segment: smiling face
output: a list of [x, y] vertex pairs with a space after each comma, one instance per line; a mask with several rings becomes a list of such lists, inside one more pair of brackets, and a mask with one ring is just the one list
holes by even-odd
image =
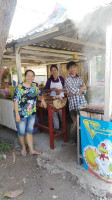
[[51, 69], [51, 73], [55, 79], [56, 78], [58, 77], [58, 70], [54, 67], [52, 67]]
[[29, 71], [29, 73], [28, 71], [25, 77], [25, 82], [28, 84], [32, 84], [32, 83], [34, 80], [35, 76], [33, 72]]
[[77, 72], [77, 66], [73, 65], [74, 66], [70, 66], [68, 70], [70, 75], [75, 76]]

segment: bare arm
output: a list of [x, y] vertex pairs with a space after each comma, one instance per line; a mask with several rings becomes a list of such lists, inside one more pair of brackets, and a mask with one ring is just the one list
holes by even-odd
[[84, 85], [79, 89], [86, 90], [87, 89], [86, 85]]
[[79, 90], [79, 94], [86, 94], [86, 90], [87, 88], [85, 84], [83, 85], [82, 86]]
[[58, 96], [61, 92], [65, 91], [65, 87], [63, 88], [58, 90], [56, 93]]
[[45, 101], [43, 96], [38, 96], [38, 100], [41, 101], [41, 106], [44, 106], [42, 107], [47, 108], [47, 105]]
[[80, 81], [82, 86], [80, 87], [82, 88], [76, 88], [72, 83], [70, 79], [66, 79], [65, 83], [66, 85], [66, 89], [69, 97], [72, 97], [76, 94], [83, 95], [81, 94], [86, 94], [86, 86], [82, 79], [80, 80], [78, 81]]
[[20, 116], [18, 110], [18, 102], [16, 101], [14, 101], [14, 109], [16, 117], [16, 122], [19, 123], [20, 123]]
[[58, 92], [58, 89], [57, 88], [54, 88], [50, 89], [46, 89], [47, 93], [49, 93], [53, 91]]

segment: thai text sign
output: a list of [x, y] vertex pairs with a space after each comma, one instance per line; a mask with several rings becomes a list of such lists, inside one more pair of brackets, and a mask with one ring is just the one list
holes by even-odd
[[83, 167], [97, 176], [107, 182], [112, 182], [112, 122], [108, 122], [99, 120], [91, 119], [83, 117], [80, 117], [81, 123], [81, 143], [83, 162]]

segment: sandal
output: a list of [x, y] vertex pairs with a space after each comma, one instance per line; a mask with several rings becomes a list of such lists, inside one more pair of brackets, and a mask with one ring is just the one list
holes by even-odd
[[28, 153], [31, 155], [41, 155], [42, 153], [42, 151], [40, 150], [32, 150], [34, 151]]
[[21, 154], [24, 158], [25, 157], [27, 152], [25, 150], [21, 150]]

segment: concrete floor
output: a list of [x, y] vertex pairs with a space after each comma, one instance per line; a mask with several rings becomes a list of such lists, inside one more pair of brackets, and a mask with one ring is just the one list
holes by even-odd
[[[56, 174], [60, 173], [64, 174], [65, 172], [69, 172], [73, 176], [74, 176], [77, 183], [79, 185], [83, 188], [89, 191], [93, 194], [99, 196], [97, 197], [102, 197], [106, 196], [107, 193], [112, 194], [112, 184], [108, 183], [106, 183], [84, 169], [83, 166], [79, 166], [76, 159], [77, 157], [77, 148], [75, 144], [70, 142], [64, 143], [63, 138], [64, 137], [60, 137], [56, 139], [55, 140], [55, 146], [54, 150], [51, 150], [49, 146], [49, 136], [48, 132], [42, 133], [38, 131], [34, 136], [34, 145], [35, 149], [40, 149], [43, 151], [42, 155], [37, 158], [37, 162], [38, 166], [46, 168], [51, 174]], [[15, 144], [16, 148], [18, 144], [17, 139], [17, 132], [5, 127], [1, 127], [0, 130], [0, 138], [5, 139], [3, 140], [8, 140]]]

